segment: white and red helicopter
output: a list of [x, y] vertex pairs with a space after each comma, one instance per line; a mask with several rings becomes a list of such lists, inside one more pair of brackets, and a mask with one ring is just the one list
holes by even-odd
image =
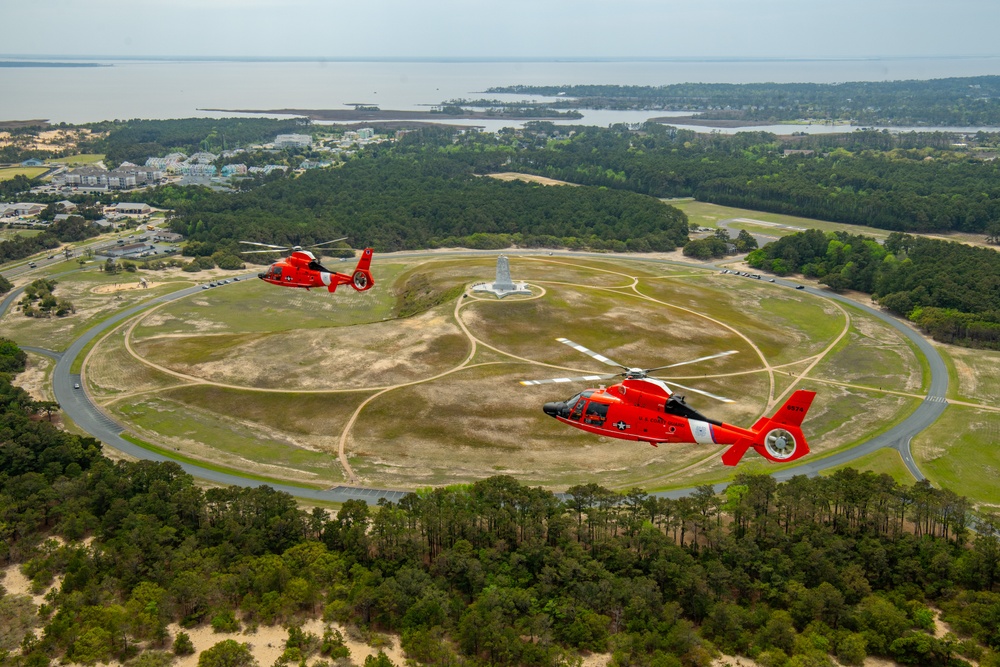
[[581, 381], [597, 381], [620, 377], [622, 381], [607, 388], [588, 389], [564, 401], [546, 403], [543, 408], [545, 413], [568, 425], [602, 436], [650, 443], [653, 447], [663, 443], [684, 443], [708, 445], [731, 445], [721, 456], [724, 465], [735, 466], [751, 447], [769, 461], [784, 463], [798, 459], [810, 451], [800, 427], [815, 396], [815, 391], [798, 390], [770, 417], [761, 417], [749, 430], [705, 417], [672, 392], [668, 385], [726, 402], [733, 402], [727, 398], [651, 376], [652, 372], [727, 356], [736, 352], [728, 351], [696, 359], [648, 369], [627, 367], [566, 338], [557, 340], [601, 362], [620, 369], [617, 373], [522, 381], [523, 385], [559, 384]]
[[[364, 249], [355, 269], [350, 275], [333, 271], [323, 266], [311, 251], [300, 246], [285, 246], [245, 241], [239, 243], [265, 248], [261, 250], [246, 250], [244, 254], [263, 253], [273, 253], [292, 250], [292, 255], [270, 265], [267, 271], [257, 274], [259, 278], [272, 284], [309, 290], [314, 287], [326, 287], [330, 293], [334, 292], [338, 285], [349, 284], [357, 291], [365, 291], [373, 287], [375, 283], [369, 269], [373, 253], [372, 248]], [[307, 248], [315, 248], [346, 240], [342, 238], [307, 246]]]

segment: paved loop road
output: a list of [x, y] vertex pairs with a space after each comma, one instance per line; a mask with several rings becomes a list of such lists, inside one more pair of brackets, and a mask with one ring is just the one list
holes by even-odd
[[[201, 291], [201, 286], [197, 284], [126, 309], [92, 327], [61, 353], [23, 345], [24, 350], [48, 356], [57, 360], [52, 380], [55, 398], [67, 416], [88, 434], [114, 448], [137, 458], [158, 461], [173, 461], [195, 477], [219, 484], [249, 487], [265, 485], [303, 499], [342, 502], [351, 499], [362, 499], [373, 503], [380, 498], [395, 501], [406, 495], [407, 491], [346, 486], [318, 489], [255, 480], [172, 459], [134, 444], [121, 437], [124, 428], [99, 409], [90, 399], [83, 388], [75, 389], [74, 385], [80, 383], [80, 375], [70, 374], [74, 362], [88, 344], [113, 327], [153, 305], [179, 299]], [[915, 345], [928, 362], [931, 379], [927, 397], [910, 416], [886, 432], [854, 447], [820, 458], [811, 458], [799, 465], [772, 473], [779, 482], [801, 474], [812, 476], [825, 469], [838, 466], [885, 447], [899, 451], [908, 469], [917, 480], [926, 479], [913, 460], [909, 446], [912, 438], [935, 422], [947, 406], [948, 372], [941, 355], [927, 340], [895, 317], [828, 291], [807, 287], [804, 291], [851, 305], [890, 324]], [[614, 256], [614, 260], [629, 260], [691, 267], [690, 263], [637, 256]], [[554, 252], [557, 256], [609, 259], [607, 255], [598, 253]], [[392, 258], [443, 257], [447, 253], [395, 253]], [[652, 495], [677, 498], [693, 493], [693, 488], [659, 492]], [[23, 288], [13, 291], [0, 304], [0, 318], [21, 292]], [[497, 256], [497, 251], [461, 251], [446, 255]], [[537, 256], [537, 251], [506, 251], [502, 254]], [[777, 279], [776, 284], [794, 289], [797, 283]], [[729, 483], [719, 483], [715, 488], [721, 492]]]

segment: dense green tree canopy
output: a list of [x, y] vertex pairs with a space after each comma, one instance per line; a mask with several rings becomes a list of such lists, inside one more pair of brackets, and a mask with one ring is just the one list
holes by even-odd
[[835, 289], [851, 289], [869, 293], [884, 307], [915, 322], [938, 340], [951, 343], [1000, 349], [1000, 254], [994, 250], [893, 232], [883, 246], [870, 237], [842, 232], [826, 234], [818, 230], [809, 230], [782, 238], [750, 253], [746, 259], [751, 266], [778, 274], [799, 273], [815, 278]]
[[374, 246], [378, 252], [449, 245], [489, 246], [492, 239], [502, 248], [515, 241], [527, 246], [563, 245], [612, 250], [671, 250], [687, 240], [687, 219], [682, 213], [651, 198], [622, 191], [593, 188], [549, 187], [521, 182], [505, 182], [474, 175], [467, 160], [436, 153], [416, 154], [386, 151], [350, 160], [342, 168], [310, 171], [296, 178], [282, 178], [245, 193], [230, 195], [199, 191], [191, 194], [171, 189], [152, 194], [153, 201], [176, 208], [173, 228], [188, 235], [192, 241], [219, 245], [232, 244], [235, 240], [304, 245], [347, 235], [355, 247]]
[[[697, 134], [647, 123], [640, 133], [618, 125], [609, 129], [579, 127], [571, 140], [526, 148], [511, 159], [511, 168], [571, 182], [624, 189], [662, 197], [691, 197], [719, 204], [901, 231], [949, 231], [984, 232], [993, 221], [1000, 220], [1000, 161], [983, 161], [967, 155], [904, 148], [910, 141], [923, 147], [955, 141], [950, 135], [936, 134], [898, 137], [880, 132], [857, 132], [833, 137], [815, 136], [783, 142], [773, 134], [745, 132], [731, 136]], [[809, 148], [813, 155], [784, 155], [784, 148]]]

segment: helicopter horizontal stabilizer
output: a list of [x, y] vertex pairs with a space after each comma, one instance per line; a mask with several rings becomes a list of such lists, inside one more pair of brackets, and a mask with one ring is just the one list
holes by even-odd
[[769, 418], [763, 417], [752, 427], [753, 439], [742, 437], [722, 455], [722, 462], [728, 466], [736, 466], [751, 446], [767, 460], [780, 463], [795, 460], [809, 453], [809, 447], [800, 428], [815, 396], [815, 391], [798, 390]]

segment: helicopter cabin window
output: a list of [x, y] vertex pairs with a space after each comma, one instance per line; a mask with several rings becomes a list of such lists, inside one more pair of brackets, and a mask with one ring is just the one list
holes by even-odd
[[593, 392], [591, 391], [585, 391], [569, 400], [567, 404], [572, 405], [572, 407], [568, 418], [572, 420], [578, 420], [582, 417], [584, 408], [588, 399]]
[[602, 426], [606, 419], [609, 405], [595, 401], [591, 401], [587, 407], [584, 422], [589, 425], [596, 426]]

